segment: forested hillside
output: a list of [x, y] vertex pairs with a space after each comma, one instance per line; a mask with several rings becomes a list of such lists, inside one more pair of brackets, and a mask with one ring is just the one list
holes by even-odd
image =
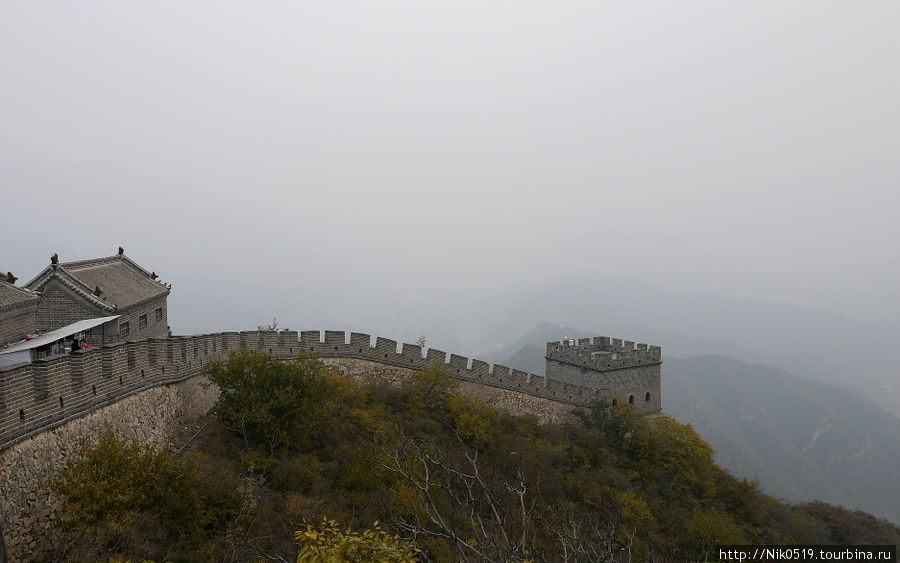
[[245, 561], [263, 559], [287, 560], [324, 553], [341, 560], [430, 561], [703, 561], [716, 543], [845, 543], [896, 544], [900, 538], [899, 528], [868, 515], [822, 504], [785, 505], [759, 492], [754, 483], [731, 476], [713, 462], [713, 450], [689, 427], [668, 418], [650, 421], [627, 406], [576, 411], [567, 425], [539, 425], [532, 416], [512, 417], [456, 392], [456, 382], [435, 368], [419, 374], [403, 389], [375, 383], [361, 385], [329, 373], [318, 360], [307, 358], [282, 364], [246, 350], [211, 368], [210, 377], [223, 389], [217, 408], [170, 449], [121, 442], [109, 433], [95, 444], [83, 444], [79, 455], [61, 473], [54, 486], [63, 503], [61, 523], [70, 535], [65, 560]]
[[[681, 359], [665, 354], [662, 370], [662, 409], [682, 422], [688, 422], [716, 451], [716, 461], [734, 474], [757, 479], [765, 492], [796, 502], [817, 499], [867, 511], [900, 523], [900, 420], [860, 393], [844, 388], [796, 377], [778, 368], [745, 362], [723, 355], [708, 355]], [[488, 359], [528, 372], [544, 374], [545, 364], [543, 342], [587, 335], [584, 331], [541, 322], [512, 345], [491, 355]]]
[[794, 377], [780, 369], [750, 364], [719, 355], [684, 359], [669, 358], [664, 362], [663, 393], [665, 410], [681, 421], [690, 423], [716, 449], [718, 462], [743, 476], [756, 476], [768, 492], [791, 500], [819, 499], [863, 509], [900, 523], [900, 421], [860, 394], [833, 386]]

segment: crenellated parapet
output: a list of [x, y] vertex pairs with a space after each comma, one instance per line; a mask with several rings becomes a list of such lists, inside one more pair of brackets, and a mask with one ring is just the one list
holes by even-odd
[[549, 380], [562, 381], [576, 386], [594, 389], [605, 402], [615, 403], [622, 401], [632, 404], [644, 412], [652, 413], [661, 411], [661, 383], [660, 379], [661, 347], [603, 336], [591, 338], [571, 339], [546, 343], [546, 373]]
[[263, 351], [278, 359], [289, 359], [297, 356], [299, 349], [296, 331], [277, 332], [228, 332], [193, 336], [126, 341], [74, 352], [70, 355], [13, 366], [0, 367], [0, 450], [24, 438], [38, 433], [149, 388], [181, 381], [204, 373], [209, 360], [226, 358], [228, 353], [241, 347]]
[[454, 378], [493, 387], [506, 389], [573, 405], [585, 406], [599, 398], [596, 391], [588, 387], [573, 385], [559, 381], [547, 380], [543, 375], [531, 374], [499, 364], [493, 364], [431, 348], [425, 349], [416, 344], [400, 343], [394, 340], [378, 337], [374, 339], [368, 334], [352, 332], [348, 334], [343, 331], [313, 331], [300, 332], [300, 346], [304, 352], [316, 354], [324, 358], [352, 358], [371, 361], [416, 370], [422, 370], [437, 364]]
[[589, 368], [596, 371], [617, 370], [623, 368], [657, 364], [661, 363], [661, 348], [657, 346], [650, 346], [646, 344], [603, 336], [568, 340], [554, 342], [548, 342], [546, 348], [546, 359], [569, 363]]
[[[504, 389], [574, 406], [586, 406], [604, 397], [604, 390], [595, 385], [574, 383], [534, 374], [434, 349], [355, 332], [315, 331], [244, 331], [126, 341], [80, 351], [61, 357], [0, 368], [0, 449], [152, 387], [179, 382], [203, 374], [211, 360], [223, 360], [234, 350], [241, 348], [262, 352], [282, 361], [296, 358], [301, 352], [313, 353], [323, 358], [358, 359], [415, 370], [423, 370], [434, 364], [443, 367], [453, 378], [493, 388]], [[635, 351], [658, 363], [659, 349], [654, 347], [642, 350], [636, 346]], [[610, 342], [608, 346], [625, 349], [627, 345]], [[571, 350], [553, 351], [570, 358]]]

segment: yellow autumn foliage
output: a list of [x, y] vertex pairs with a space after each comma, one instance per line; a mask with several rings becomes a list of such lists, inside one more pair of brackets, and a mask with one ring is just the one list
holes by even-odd
[[420, 552], [410, 540], [396, 535], [392, 536], [380, 529], [379, 522], [375, 522], [371, 528], [360, 531], [344, 530], [333, 520], [323, 519], [321, 525], [307, 524], [306, 529], [295, 532], [295, 537], [301, 548], [297, 558], [297, 562], [319, 563], [368, 562], [377, 563], [414, 563], [418, 561]]

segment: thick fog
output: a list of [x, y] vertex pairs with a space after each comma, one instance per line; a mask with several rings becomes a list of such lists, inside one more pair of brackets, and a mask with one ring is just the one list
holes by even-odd
[[12, 2], [0, 7], [0, 236], [0, 268], [29, 281], [57, 251], [63, 261], [115, 254], [116, 247], [173, 285], [168, 312], [177, 333], [253, 327], [275, 316], [290, 329], [372, 326], [396, 333], [420, 334], [443, 319], [471, 319], [473, 303], [580, 279], [624, 279], [682, 294], [706, 294], [832, 310], [862, 320], [896, 320], [900, 315], [897, 242], [900, 238], [900, 46], [897, 2], [494, 3], [114, 2]]

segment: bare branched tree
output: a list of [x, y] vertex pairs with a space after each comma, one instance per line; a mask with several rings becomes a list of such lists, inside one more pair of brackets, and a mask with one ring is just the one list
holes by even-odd
[[403, 483], [415, 490], [422, 509], [395, 509], [393, 523], [401, 530], [417, 539], [435, 537], [450, 540], [464, 561], [521, 561], [535, 559], [534, 536], [532, 512], [537, 498], [521, 471], [517, 475], [516, 483], [505, 482], [485, 473], [480, 465], [477, 449], [468, 447], [457, 433], [459, 447], [454, 452], [438, 451], [403, 436], [388, 446], [380, 446], [378, 460], [381, 467], [400, 476]]

